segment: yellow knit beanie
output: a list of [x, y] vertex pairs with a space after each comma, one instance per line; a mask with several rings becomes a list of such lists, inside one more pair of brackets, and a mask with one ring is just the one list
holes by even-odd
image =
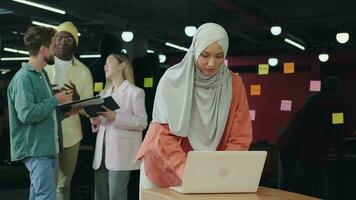
[[77, 29], [72, 22], [68, 21], [65, 22], [61, 24], [57, 27], [57, 32], [65, 31], [71, 33], [74, 38], [76, 42], [76, 46], [78, 46], [79, 42], [78, 34], [78, 30]]

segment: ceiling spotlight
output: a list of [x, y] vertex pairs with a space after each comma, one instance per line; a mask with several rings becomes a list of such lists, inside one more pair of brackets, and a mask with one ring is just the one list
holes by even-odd
[[195, 26], [186, 26], [184, 30], [185, 34], [189, 37], [193, 37], [197, 29]]
[[321, 53], [321, 55], [320, 53], [318, 57], [321, 62], [327, 62], [329, 58], [329, 55], [325, 53]]
[[164, 63], [166, 60], [166, 55], [162, 54], [160, 54], [158, 55], [159, 63]]
[[270, 28], [270, 32], [275, 36], [277, 36], [281, 34], [282, 30], [283, 29], [279, 26], [273, 26]]
[[128, 42], [132, 41], [134, 36], [133, 33], [134, 32], [128, 31], [124, 31], [124, 33], [123, 31], [121, 36], [123, 40], [123, 41]]
[[122, 48], [121, 53], [127, 54], [127, 50], [125, 49], [123, 49]]
[[336, 39], [339, 43], [343, 44], [346, 43], [349, 39], [349, 33], [345, 32], [341, 32], [336, 34]]
[[273, 57], [268, 59], [268, 64], [271, 66], [276, 66], [278, 63], [278, 59]]

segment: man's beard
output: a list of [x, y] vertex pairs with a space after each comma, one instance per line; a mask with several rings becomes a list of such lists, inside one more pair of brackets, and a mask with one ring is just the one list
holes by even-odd
[[46, 57], [44, 59], [48, 65], [53, 65], [54, 63], [54, 56], [52, 56], [48, 57], [50, 58]]

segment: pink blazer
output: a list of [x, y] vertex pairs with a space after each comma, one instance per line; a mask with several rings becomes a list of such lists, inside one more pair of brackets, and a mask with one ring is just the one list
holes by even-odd
[[139, 169], [140, 163], [134, 160], [142, 141], [142, 131], [147, 127], [147, 116], [145, 106], [145, 94], [143, 90], [131, 84], [127, 80], [123, 82], [118, 90], [111, 94], [112, 88], [110, 88], [100, 94], [101, 96], [106, 97], [111, 95], [120, 107], [116, 112], [116, 120], [110, 122], [99, 116], [100, 123], [97, 127], [97, 133], [95, 153], [92, 167], [97, 170], [101, 164], [103, 155], [104, 137], [105, 139], [105, 165], [108, 170], [132, 170]]

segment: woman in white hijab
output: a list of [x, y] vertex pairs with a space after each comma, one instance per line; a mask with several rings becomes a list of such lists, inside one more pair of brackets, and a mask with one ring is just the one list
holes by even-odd
[[140, 188], [144, 189], [156, 187], [164, 187], [180, 185], [187, 155], [190, 150], [248, 150], [252, 139], [252, 129], [247, 99], [243, 83], [240, 77], [230, 71], [224, 63], [228, 48], [228, 36], [224, 28], [217, 24], [207, 22], [199, 27], [193, 39], [191, 46], [182, 61], [167, 70], [159, 82], [155, 98], [153, 112], [153, 119], [136, 158], [143, 161], [141, 165], [141, 173]]

